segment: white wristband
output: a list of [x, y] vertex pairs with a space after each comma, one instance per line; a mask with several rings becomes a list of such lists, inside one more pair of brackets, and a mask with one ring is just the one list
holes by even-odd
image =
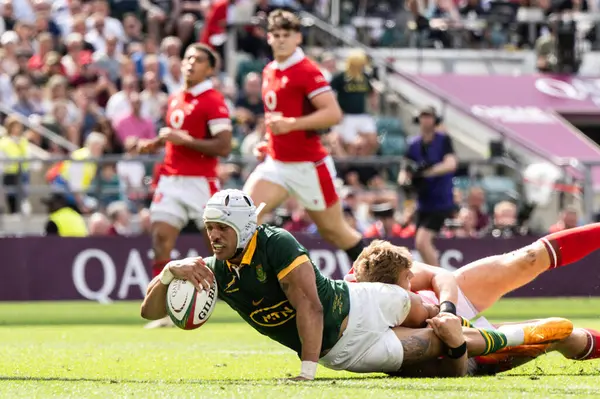
[[313, 380], [315, 377], [318, 363], [317, 362], [307, 361], [302, 361], [301, 364], [301, 371], [300, 376], [308, 379]]
[[174, 276], [170, 270], [169, 268], [169, 264], [167, 264], [163, 269], [160, 274], [159, 277], [160, 280], [163, 285], [168, 285], [174, 280]]

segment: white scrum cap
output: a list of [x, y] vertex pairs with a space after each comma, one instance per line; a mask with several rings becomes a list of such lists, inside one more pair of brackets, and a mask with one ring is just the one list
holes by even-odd
[[265, 205], [264, 203], [257, 208], [250, 197], [240, 190], [234, 189], [228, 189], [215, 193], [209, 200], [206, 205], [203, 216], [204, 222], [222, 223], [229, 226], [234, 229], [237, 234], [237, 249], [244, 249], [257, 229], [257, 219], [258, 215]]

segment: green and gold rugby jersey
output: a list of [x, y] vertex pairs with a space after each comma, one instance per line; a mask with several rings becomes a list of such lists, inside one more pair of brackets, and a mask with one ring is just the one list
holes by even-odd
[[[214, 272], [218, 286], [218, 297], [228, 304], [244, 318], [257, 331], [301, 354], [301, 344], [296, 324], [296, 312], [288, 300], [280, 285], [279, 281], [301, 264], [310, 260], [306, 249], [286, 230], [266, 225], [260, 225], [249, 243], [240, 266], [235, 266], [226, 261], [219, 261], [213, 257], [205, 258], [206, 263]], [[348, 287], [345, 282], [332, 280], [323, 276], [313, 263], [316, 279], [316, 284], [319, 297], [324, 310], [324, 324], [322, 350], [331, 349], [338, 340], [341, 324], [348, 314], [350, 308]]]
[[339, 105], [344, 114], [358, 115], [367, 113], [367, 101], [368, 97], [373, 91], [368, 75], [364, 74], [362, 79], [355, 79], [349, 76], [346, 73], [342, 72], [335, 75], [331, 80], [330, 85], [334, 91], [336, 91]]

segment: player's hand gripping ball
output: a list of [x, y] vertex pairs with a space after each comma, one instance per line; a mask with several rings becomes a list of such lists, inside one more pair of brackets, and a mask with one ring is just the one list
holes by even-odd
[[[187, 279], [176, 278], [168, 285], [166, 301], [167, 313], [175, 325], [180, 328], [186, 330], [192, 330], [201, 326], [209, 319], [216, 305], [218, 289], [216, 280], [213, 274], [212, 284], [208, 285], [205, 278], [201, 280], [208, 286], [204, 287], [196, 282], [196, 286]], [[193, 266], [184, 263], [188, 260], [183, 260], [181, 265], [171, 267], [171, 269], [177, 277], [184, 277], [186, 269], [193, 267], [196, 274], [199, 270], [212, 272], [205, 266], [200, 264], [192, 259], [188, 259], [189, 261], [196, 262]]]

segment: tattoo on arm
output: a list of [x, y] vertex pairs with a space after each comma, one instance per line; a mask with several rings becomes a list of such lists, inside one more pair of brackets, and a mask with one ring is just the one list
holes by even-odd
[[428, 359], [431, 355], [429, 352], [431, 341], [428, 337], [423, 337], [415, 335], [401, 340], [402, 345], [404, 350], [404, 358], [403, 363], [405, 364], [421, 362]]

